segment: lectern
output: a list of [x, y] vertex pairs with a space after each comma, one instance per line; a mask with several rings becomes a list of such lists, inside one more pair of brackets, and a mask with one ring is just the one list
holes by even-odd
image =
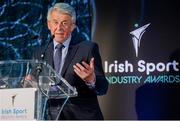
[[[0, 120], [44, 120], [47, 115], [46, 116], [47, 103], [49, 99], [63, 99], [61, 109], [59, 109], [59, 114], [60, 114], [68, 99], [71, 97], [77, 96], [77, 92], [75, 88], [70, 85], [66, 80], [56, 73], [52, 67], [48, 64], [46, 62], [35, 60], [18, 60], [14, 61], [0, 61]], [[26, 77], [31, 77], [29, 78]]]

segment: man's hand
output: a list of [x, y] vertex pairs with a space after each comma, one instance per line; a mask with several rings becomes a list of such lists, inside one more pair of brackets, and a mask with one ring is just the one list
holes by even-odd
[[94, 58], [91, 58], [90, 63], [91, 64], [88, 64], [84, 61], [82, 61], [82, 65], [78, 63], [77, 63], [73, 66], [74, 68], [74, 72], [83, 80], [87, 83], [90, 84], [94, 84], [96, 80], [95, 79], [94, 64]]
[[21, 83], [24, 88], [31, 87], [37, 87], [37, 82], [35, 78], [33, 78], [35, 77], [31, 75], [27, 75], [21, 82]]

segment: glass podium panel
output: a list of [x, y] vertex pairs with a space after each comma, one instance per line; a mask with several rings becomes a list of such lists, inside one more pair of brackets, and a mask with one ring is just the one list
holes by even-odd
[[9, 120], [14, 119], [21, 120], [44, 120], [46, 115], [46, 111], [47, 103], [48, 99], [60, 99], [64, 100], [60, 109], [59, 113], [62, 111], [63, 107], [69, 98], [70, 97], [72, 97], [77, 96], [77, 92], [75, 88], [70, 85], [66, 80], [56, 73], [52, 67], [45, 62], [40, 61], [36, 60], [18, 60], [16, 61], [0, 61], [0, 116], [0, 120]]

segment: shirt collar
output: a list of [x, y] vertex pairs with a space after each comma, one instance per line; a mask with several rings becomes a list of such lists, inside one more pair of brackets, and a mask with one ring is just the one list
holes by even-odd
[[[63, 44], [65, 48], [69, 46], [71, 39], [71, 35], [67, 38], [67, 40], [63, 41], [65, 42], [61, 44]], [[54, 46], [54, 50], [56, 46], [58, 44], [60, 44], [54, 40], [53, 39]]]

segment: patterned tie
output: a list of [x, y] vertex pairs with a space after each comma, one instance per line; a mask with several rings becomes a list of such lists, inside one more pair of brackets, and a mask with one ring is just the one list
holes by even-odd
[[64, 46], [63, 44], [60, 44], [56, 45], [55, 49], [54, 62], [55, 71], [58, 73], [59, 73], [61, 65], [62, 55], [62, 50]]

